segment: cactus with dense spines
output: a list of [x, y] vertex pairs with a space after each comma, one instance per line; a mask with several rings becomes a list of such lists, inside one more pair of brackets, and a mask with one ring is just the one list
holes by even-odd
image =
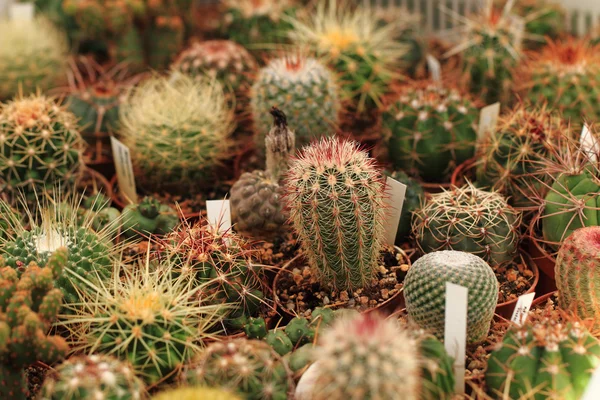
[[45, 381], [41, 389], [40, 400], [84, 400], [93, 398], [117, 400], [140, 400], [145, 398], [145, 384], [134, 373], [131, 367], [117, 359], [106, 355], [91, 355], [87, 356], [73, 356], [58, 366]]
[[194, 385], [205, 385], [222, 387], [236, 392], [249, 400], [282, 400], [287, 399], [289, 394], [293, 392], [294, 384], [287, 364], [266, 342], [255, 340], [235, 339], [210, 344], [204, 352], [196, 359], [184, 367], [181, 377], [182, 381]]
[[551, 41], [538, 53], [533, 55], [520, 67], [516, 73], [520, 78], [516, 90], [523, 97], [534, 103], [547, 103], [549, 107], [561, 111], [565, 119], [569, 120], [574, 126], [582, 126], [583, 119], [594, 120], [600, 116], [597, 106], [600, 96], [600, 45], [595, 45], [586, 39], [567, 38], [560, 41]]
[[152, 397], [152, 400], [171, 400], [175, 399], [180, 400], [196, 400], [200, 399], [205, 400], [242, 400], [242, 398], [232, 392], [219, 388], [210, 388], [200, 386], [196, 387], [182, 387], [163, 391]]
[[26, 95], [34, 93], [38, 90], [47, 90], [59, 86], [66, 79], [67, 67], [68, 47], [66, 35], [55, 27], [48, 21], [42, 18], [38, 18], [31, 21], [18, 20], [12, 21], [0, 21], [0, 100], [11, 98], [20, 92]]
[[59, 289], [54, 288], [54, 280], [58, 278], [67, 264], [68, 254], [66, 248], [60, 248], [50, 258], [44, 268], [31, 261], [22, 272], [6, 265], [4, 259], [0, 258], [0, 397], [4, 399], [24, 400], [28, 398], [24, 369], [35, 362], [40, 361], [49, 364], [59, 361], [65, 357], [69, 348], [63, 337], [46, 335], [56, 318], [62, 303], [62, 295]]
[[300, 155], [292, 163], [288, 172], [286, 195], [294, 228], [297, 232], [309, 264], [320, 276], [322, 284], [341, 290], [362, 288], [370, 285], [376, 270], [384, 239], [383, 220], [385, 216], [384, 197], [384, 183], [380, 173], [375, 167], [375, 162], [366, 152], [359, 149], [358, 143], [334, 138], [325, 138], [304, 148]]
[[294, 128], [298, 147], [306, 145], [313, 139], [334, 134], [339, 118], [341, 107], [337, 83], [331, 71], [317, 59], [290, 54], [281, 58], [273, 59], [263, 68], [259, 72], [250, 91], [250, 108], [254, 126], [255, 142], [258, 149], [262, 149], [265, 139], [265, 134], [269, 131], [272, 121], [267, 112], [272, 106], [276, 106], [284, 110], [290, 126]]
[[131, 91], [126, 101], [120, 108], [122, 141], [129, 147], [134, 167], [146, 177], [150, 186], [163, 188], [168, 182], [171, 189], [187, 192], [200, 190], [204, 184], [217, 176], [215, 170], [229, 155], [229, 137], [234, 128], [233, 111], [227, 102], [222, 87], [216, 80], [207, 78], [199, 80], [177, 73], [170, 78], [154, 77], [142, 83]]
[[451, 250], [464, 251], [479, 256], [495, 267], [512, 261], [516, 255], [518, 244], [520, 238], [519, 229], [522, 217], [520, 212], [509, 206], [505, 198], [498, 193], [475, 188], [470, 182], [462, 187], [454, 187], [439, 193], [432, 194], [413, 214], [412, 225], [412, 231], [421, 252], [426, 253], [442, 250]]
[[52, 99], [39, 95], [32, 95], [27, 97], [19, 97], [9, 102], [0, 105], [0, 190], [4, 189], [14, 194], [19, 191], [24, 192], [28, 199], [32, 200], [57, 186], [64, 190], [72, 189], [84, 165], [82, 156], [84, 143], [77, 129], [77, 121], [74, 115], [62, 108]]
[[481, 342], [486, 338], [494, 313], [498, 298], [499, 285], [493, 270], [483, 259], [472, 254], [460, 251], [448, 250], [431, 252], [421, 257], [410, 267], [404, 282], [404, 289], [407, 311], [410, 319], [422, 328], [430, 331], [441, 339], [444, 334], [446, 282], [450, 282], [465, 287], [469, 290], [468, 299], [467, 322], [467, 340], [471, 343]]
[[404, 171], [399, 170], [392, 172], [384, 171], [384, 175], [388, 176], [397, 181], [406, 185], [407, 186], [396, 238], [396, 244], [399, 245], [409, 237], [411, 230], [412, 213], [419, 208], [425, 197], [424, 189], [418, 181], [408, 176]]
[[390, 159], [395, 168], [405, 169], [410, 174], [421, 177], [425, 181], [442, 181], [461, 163], [473, 157], [475, 151], [476, 127], [479, 111], [471, 100], [455, 89], [442, 88], [431, 82], [422, 83], [416, 82], [405, 87], [400, 95], [386, 110], [383, 115], [383, 123], [389, 137], [388, 148]]
[[507, 332], [498, 348], [491, 353], [486, 374], [486, 384], [491, 395], [495, 398], [528, 399], [537, 400], [550, 399], [577, 399], [582, 398], [593, 372], [600, 363], [600, 344], [580, 323], [562, 322], [546, 319], [541, 321], [526, 323], [521, 327], [514, 326]]
[[160, 203], [157, 199], [146, 196], [141, 200], [139, 204], [129, 204], [123, 209], [122, 216], [122, 228], [123, 234], [127, 237], [131, 237], [153, 235], [162, 235], [170, 233], [179, 223], [179, 217], [176, 211], [167, 205]]
[[295, 150], [295, 136], [294, 131], [290, 130], [287, 125], [286, 115], [280, 110], [273, 107], [270, 112], [274, 119], [273, 125], [265, 139], [266, 151], [266, 171], [259, 170], [244, 173], [231, 187], [230, 196], [232, 220], [238, 232], [257, 237], [266, 237], [279, 234], [283, 228], [288, 218], [282, 199], [283, 193], [283, 188], [280, 183], [282, 176], [288, 168], [289, 159]]

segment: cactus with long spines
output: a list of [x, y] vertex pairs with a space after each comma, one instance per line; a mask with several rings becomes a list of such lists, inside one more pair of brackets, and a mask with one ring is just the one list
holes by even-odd
[[56, 319], [62, 303], [62, 292], [54, 286], [54, 280], [60, 276], [67, 263], [68, 254], [66, 248], [60, 248], [50, 258], [44, 268], [31, 261], [21, 273], [6, 264], [4, 259], [0, 256], [0, 395], [3, 399], [26, 400], [28, 392], [24, 369], [35, 362], [40, 361], [51, 364], [65, 358], [69, 348], [64, 338], [46, 334]]
[[360, 150], [358, 143], [336, 138], [324, 138], [319, 141], [305, 147], [290, 166], [286, 188], [286, 195], [293, 225], [300, 239], [304, 251], [310, 266], [319, 274], [322, 284], [341, 290], [362, 288], [371, 284], [377, 265], [384, 239], [384, 231], [383, 220], [385, 216], [384, 197], [384, 183], [373, 159], [364, 151]]

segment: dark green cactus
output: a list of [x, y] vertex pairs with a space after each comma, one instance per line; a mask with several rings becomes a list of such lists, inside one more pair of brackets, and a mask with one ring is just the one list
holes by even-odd
[[244, 332], [245, 330], [246, 336], [250, 339], [264, 339], [267, 335], [267, 329], [265, 320], [262, 318], [257, 318], [249, 317], [244, 327]]
[[265, 338], [266, 343], [270, 345], [279, 355], [283, 356], [289, 353], [294, 349], [294, 345], [286, 333], [280, 330], [273, 330], [268, 333]]
[[157, 199], [150, 197], [146, 197], [138, 204], [129, 204], [123, 209], [122, 218], [122, 228], [123, 234], [127, 237], [143, 236], [152, 234], [159, 235], [170, 233], [176, 227], [179, 222], [179, 218], [176, 211], [169, 206], [161, 204]]
[[399, 170], [392, 172], [384, 171], [384, 175], [388, 176], [397, 181], [406, 185], [407, 186], [403, 205], [398, 229], [396, 237], [396, 245], [399, 245], [407, 240], [411, 232], [412, 213], [417, 210], [423, 202], [425, 198], [425, 191], [418, 181], [408, 176], [404, 171]]
[[299, 346], [305, 344], [310, 343], [314, 340], [315, 334], [315, 329], [310, 325], [310, 321], [304, 318], [300, 317], [295, 317], [289, 322], [285, 328], [285, 333], [294, 345], [295, 346]]

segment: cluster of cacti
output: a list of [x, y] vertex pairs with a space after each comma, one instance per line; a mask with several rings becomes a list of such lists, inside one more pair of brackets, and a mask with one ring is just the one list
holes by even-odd
[[235, 394], [227, 390], [198, 386], [196, 387], [180, 387], [162, 392], [152, 397], [152, 400], [170, 400], [174, 399], [181, 400], [196, 400], [200, 399], [213, 400], [242, 400], [242, 398]]
[[506, 199], [498, 193], [478, 189], [468, 182], [464, 187], [454, 187], [440, 193], [436, 193], [427, 198], [420, 208], [414, 211], [412, 222], [412, 231], [418, 246], [422, 253], [426, 253], [442, 250], [451, 250], [464, 251], [479, 256], [495, 267], [512, 261], [516, 254], [520, 237], [519, 228], [521, 221], [521, 213], [508, 205]]
[[20, 190], [28, 199], [33, 200], [38, 196], [42, 196], [57, 187], [64, 191], [72, 189], [84, 165], [82, 157], [84, 143], [77, 129], [77, 120], [73, 114], [60, 107], [53, 99], [39, 95], [32, 95], [25, 97], [20, 97], [0, 105], [0, 189], [16, 194]]
[[526, 323], [521, 327], [514, 326], [506, 333], [502, 342], [491, 354], [486, 374], [486, 382], [489, 392], [494, 398], [563, 399], [577, 399], [582, 398], [593, 372], [600, 363], [600, 344], [583, 326], [576, 322], [561, 322], [548, 319], [541, 321]]
[[211, 343], [199, 357], [184, 367], [180, 377], [181, 381], [188, 384], [214, 386], [222, 387], [235, 392], [249, 400], [285, 400], [293, 393], [294, 385], [287, 363], [265, 342], [256, 340], [240, 339]]
[[30, 21], [0, 21], [0, 100], [11, 98], [19, 93], [27, 95], [40, 90], [47, 90], [59, 86], [66, 80], [68, 49], [67, 39], [64, 33], [44, 19], [40, 18]]
[[110, 356], [93, 354], [88, 356], [73, 356], [58, 366], [45, 381], [41, 391], [40, 400], [83, 400], [87, 399], [140, 400], [145, 397], [145, 384], [134, 373], [133, 369], [129, 365]]
[[461, 163], [473, 157], [475, 151], [476, 127], [479, 112], [472, 101], [457, 90], [444, 88], [432, 82], [416, 82], [405, 87], [399, 97], [387, 107], [383, 115], [383, 124], [389, 137], [388, 149], [390, 160], [394, 168], [402, 169], [427, 181], [439, 181], [445, 179]]
[[139, 204], [130, 204], [124, 207], [121, 217], [122, 223], [122, 233], [127, 237], [136, 237], [152, 235], [163, 235], [172, 232], [179, 222], [179, 216], [175, 210], [167, 205], [160, 203], [157, 199], [147, 196], [142, 199]]
[[237, 231], [255, 237], [266, 237], [275, 235], [281, 232], [283, 227], [289, 217], [284, 209], [283, 197], [283, 187], [279, 184], [288, 168], [289, 158], [293, 155], [295, 148], [295, 133], [287, 125], [286, 115], [280, 110], [273, 107], [270, 112], [274, 119], [273, 125], [267, 134], [265, 142], [266, 152], [266, 170], [256, 170], [252, 172], [245, 172], [231, 187], [230, 196], [232, 220]]
[[408, 176], [404, 171], [399, 170], [389, 173], [391, 172], [384, 171], [384, 175], [388, 176], [393, 179], [407, 186], [406, 190], [396, 237], [396, 244], [403, 242], [409, 237], [411, 230], [412, 215], [414, 211], [418, 209], [425, 199], [425, 193], [423, 188], [418, 181]]
[[251, 88], [250, 101], [250, 108], [254, 126], [255, 142], [258, 149], [262, 149], [266, 135], [272, 123], [267, 111], [273, 106], [281, 108], [285, 113], [291, 126], [294, 130], [298, 147], [306, 145], [313, 139], [333, 135], [338, 122], [341, 109], [337, 83], [331, 71], [317, 59], [296, 55], [289, 55], [271, 60], [268, 65], [261, 69]]
[[466, 252], [450, 250], [442, 250], [427, 254], [418, 259], [410, 268], [404, 282], [404, 292], [407, 310], [410, 320], [415, 322], [418, 326], [431, 332], [441, 339], [443, 339], [446, 314], [446, 283], [452, 283], [468, 288], [467, 329], [467, 340], [471, 343], [477, 343], [486, 339], [498, 299], [499, 284], [492, 268], [481, 258]]
[[374, 165], [375, 161], [359, 148], [358, 143], [334, 138], [324, 138], [319, 141], [305, 147], [289, 167], [286, 195], [294, 228], [298, 235], [309, 264], [319, 275], [322, 283], [336, 289], [355, 289], [369, 286], [376, 272], [384, 237], [383, 219], [385, 215], [384, 200], [384, 183], [381, 175]]
[[59, 361], [65, 357], [70, 348], [62, 337], [46, 334], [56, 319], [62, 303], [62, 292], [54, 287], [54, 280], [59, 277], [66, 266], [68, 254], [66, 249], [62, 248], [54, 253], [43, 268], [31, 261], [22, 272], [7, 265], [0, 256], [0, 284], [2, 294], [0, 304], [0, 395], [3, 399], [26, 400], [28, 392], [24, 369], [35, 362], [40, 361], [50, 364]]
[[149, 178], [147, 184], [181, 191], [200, 190], [204, 184], [216, 177], [216, 169], [229, 155], [229, 136], [233, 129], [233, 111], [227, 102], [221, 85], [214, 79], [196, 79], [180, 74], [176, 74], [169, 78], [155, 77], [148, 79], [132, 90], [124, 104], [120, 108], [122, 141], [130, 150], [134, 167], [141, 172], [141, 177]]

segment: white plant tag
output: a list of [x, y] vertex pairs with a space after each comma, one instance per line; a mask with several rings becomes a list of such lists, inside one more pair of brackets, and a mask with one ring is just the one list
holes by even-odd
[[587, 125], [584, 125], [581, 133], [580, 140], [581, 145], [583, 150], [588, 156], [592, 162], [597, 162], [597, 156], [600, 151], [600, 146], [597, 140], [593, 136]]
[[9, 19], [13, 21], [31, 21], [34, 19], [35, 11], [35, 7], [33, 2], [28, 2], [26, 3], [14, 3], [10, 5], [8, 9]]
[[120, 191], [130, 203], [137, 204], [138, 198], [136, 189], [135, 178], [129, 148], [114, 137], [112, 135], [110, 138], [116, 172]]
[[581, 400], [596, 400], [600, 398], [600, 367], [597, 367], [593, 373], [582, 397]]
[[386, 195], [387, 216], [385, 219], [385, 233], [386, 243], [390, 245], [394, 245], [398, 229], [403, 206], [407, 188], [406, 185], [395, 180], [387, 176], [385, 189], [387, 196]]
[[487, 106], [481, 109], [478, 128], [477, 137], [480, 142], [490, 133], [495, 129], [497, 124], [500, 112], [500, 103], [498, 102]]
[[535, 296], [535, 292], [531, 293], [525, 294], [519, 297], [516, 304], [510, 321], [520, 326], [526, 321], [528, 313], [532, 304], [533, 300]]
[[212, 226], [217, 229], [217, 232], [225, 232], [231, 228], [231, 219], [230, 204], [229, 200], [207, 200], [206, 203], [207, 217], [208, 223]]
[[436, 83], [440, 83], [441, 81], [441, 65], [439, 61], [434, 57], [432, 55], [428, 54], [426, 58], [432, 81]]
[[444, 340], [445, 348], [449, 355], [454, 358], [455, 386], [455, 393], [460, 394], [464, 394], [465, 378], [465, 367], [467, 330], [468, 288], [448, 282], [447, 281], [445, 296], [445, 325]]
[[296, 387], [294, 398], [296, 400], [312, 400], [314, 396], [313, 395], [315, 384], [319, 376], [319, 369], [320, 362], [318, 361], [310, 365], [302, 375]]

